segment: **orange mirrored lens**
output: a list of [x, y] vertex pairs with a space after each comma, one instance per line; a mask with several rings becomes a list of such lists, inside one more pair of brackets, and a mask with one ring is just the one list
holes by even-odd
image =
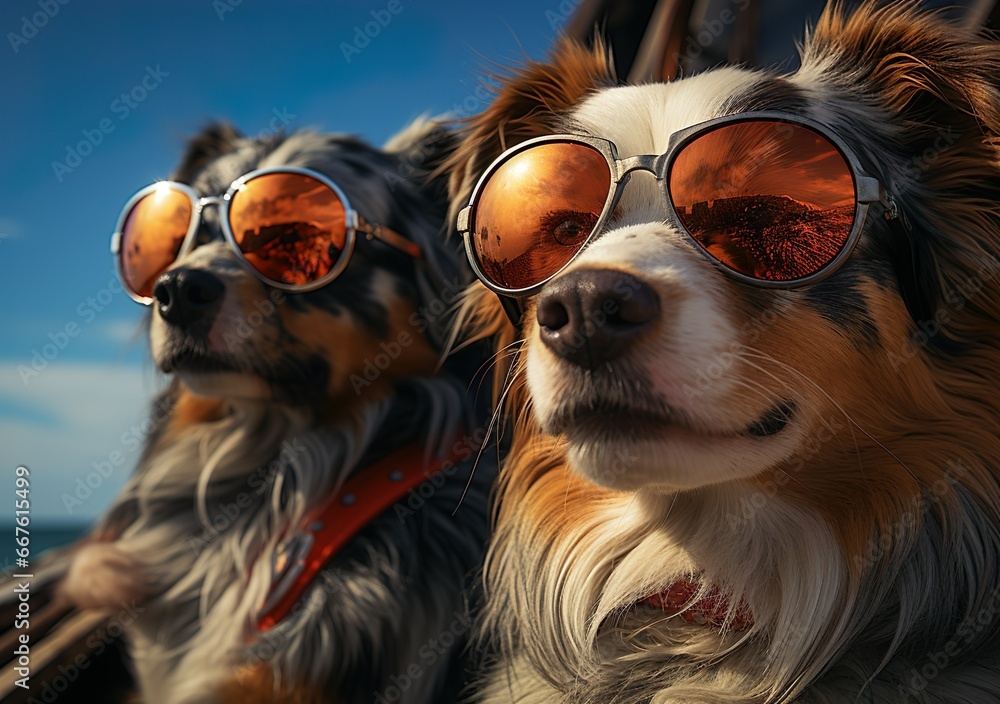
[[853, 228], [856, 200], [853, 175], [842, 153], [826, 138], [805, 127], [782, 122], [750, 121], [723, 126], [701, 135], [683, 147], [673, 163], [669, 176], [669, 196], [684, 227], [711, 256], [736, 272], [762, 280], [791, 281], [815, 274], [835, 259], [845, 245]]
[[310, 176], [290, 173], [269, 173], [254, 178], [244, 183], [231, 197], [229, 212], [229, 221], [236, 243], [249, 263], [264, 276], [273, 281], [291, 285], [304, 285], [318, 281], [330, 272], [343, 254], [347, 234], [345, 208], [337, 194], [322, 182]]
[[139, 296], [150, 297], [156, 278], [175, 261], [191, 223], [193, 205], [188, 195], [167, 184], [162, 184], [134, 204], [126, 217], [122, 232], [120, 247], [121, 268], [125, 285]]
[[513, 155], [492, 173], [481, 190], [473, 209], [471, 239], [480, 269], [486, 278], [495, 285], [511, 289], [522, 289], [540, 283], [559, 271], [581, 248], [597, 224], [610, 191], [611, 175], [606, 158], [594, 148], [578, 143], [559, 142], [540, 144]]

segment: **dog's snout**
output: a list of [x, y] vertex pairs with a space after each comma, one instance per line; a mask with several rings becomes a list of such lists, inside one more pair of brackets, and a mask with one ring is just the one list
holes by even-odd
[[157, 280], [153, 288], [153, 293], [160, 316], [168, 323], [176, 325], [188, 325], [203, 319], [209, 311], [214, 310], [214, 304], [222, 298], [225, 287], [223, 283], [217, 276], [206, 270], [182, 267], [165, 272]]
[[536, 315], [542, 341], [557, 355], [576, 365], [592, 369], [621, 355], [654, 322], [660, 311], [659, 297], [650, 285], [630, 274], [614, 270], [579, 269], [562, 276], [545, 287], [538, 297]]

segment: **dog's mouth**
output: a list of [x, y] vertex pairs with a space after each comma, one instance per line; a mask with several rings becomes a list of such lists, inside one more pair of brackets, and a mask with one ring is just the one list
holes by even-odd
[[784, 401], [778, 405], [774, 406], [758, 419], [746, 427], [746, 434], [758, 438], [763, 438], [776, 435], [786, 428], [791, 421], [795, 413], [795, 404], [791, 401]]
[[756, 419], [741, 428], [725, 429], [713, 429], [692, 422], [682, 413], [664, 404], [645, 401], [626, 403], [595, 402], [562, 406], [546, 423], [546, 429], [553, 433], [586, 438], [590, 441], [656, 439], [671, 431], [681, 431], [707, 438], [722, 438], [745, 437], [761, 439], [777, 435], [787, 427], [795, 415], [795, 403], [789, 400], [784, 400], [777, 403]]
[[234, 360], [226, 356], [185, 345], [173, 350], [160, 361], [160, 369], [165, 373], [206, 374], [240, 371]]

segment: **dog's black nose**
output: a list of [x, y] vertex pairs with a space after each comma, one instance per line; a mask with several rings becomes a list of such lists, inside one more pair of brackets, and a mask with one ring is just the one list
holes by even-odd
[[213, 304], [221, 298], [224, 292], [224, 283], [217, 277], [204, 269], [178, 268], [164, 273], [155, 282], [152, 293], [157, 302], [159, 314], [167, 322], [174, 325], [189, 325], [201, 319], [213, 308]]
[[546, 286], [538, 296], [536, 314], [542, 340], [554, 353], [574, 364], [591, 370], [621, 355], [655, 320], [660, 310], [659, 298], [651, 286], [634, 276], [621, 271], [609, 270], [579, 269], [558, 278]]

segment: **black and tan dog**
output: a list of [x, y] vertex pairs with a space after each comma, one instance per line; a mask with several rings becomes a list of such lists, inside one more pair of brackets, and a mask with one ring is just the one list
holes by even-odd
[[262, 283], [225, 239], [218, 212], [204, 208], [191, 246], [156, 279], [151, 295], [150, 347], [158, 368], [173, 378], [154, 406], [155, 429], [136, 472], [91, 539], [77, 549], [60, 593], [77, 607], [114, 607], [139, 595], [142, 612], [126, 632], [142, 699], [151, 702], [436, 702], [449, 700], [460, 684], [459, 652], [469, 625], [463, 590], [485, 543], [485, 494], [491, 472], [482, 464], [468, 487], [469, 472], [481, 439], [467, 397], [464, 363], [453, 359], [438, 369], [445, 309], [468, 279], [456, 246], [444, 240], [445, 188], [426, 176], [453, 143], [449, 132], [433, 122], [417, 122], [380, 150], [350, 138], [303, 132], [271, 139], [246, 139], [225, 125], [213, 126], [192, 141], [173, 179], [209, 202], [245, 173], [271, 167], [309, 169], [336, 184], [364, 220], [380, 227], [358, 237], [347, 265], [334, 280], [309, 292], [289, 292]]
[[884, 703], [985, 704], [1000, 701], [1000, 184], [1000, 52], [996, 38], [915, 9], [915, 3], [866, 3], [850, 14], [834, 2], [807, 37], [800, 70], [788, 75], [726, 67], [667, 83], [617, 86], [606, 53], [563, 42], [549, 63], [531, 63], [504, 82], [493, 105], [475, 118], [455, 166], [457, 222], [483, 280], [469, 292], [468, 320], [481, 335], [496, 335], [512, 369], [501, 398], [516, 417], [499, 485], [497, 521], [485, 572], [488, 596], [482, 628], [499, 659], [478, 701], [494, 704], [671, 704]]

